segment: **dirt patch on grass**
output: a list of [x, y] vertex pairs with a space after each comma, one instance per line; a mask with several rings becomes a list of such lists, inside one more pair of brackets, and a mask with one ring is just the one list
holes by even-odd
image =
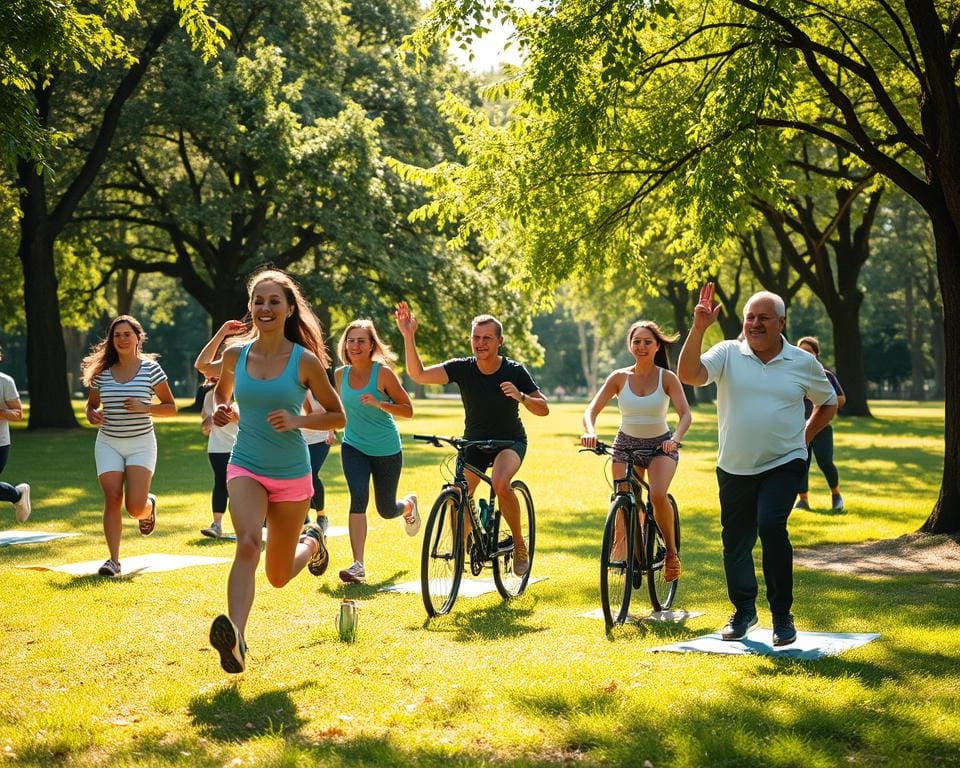
[[803, 567], [840, 573], [875, 577], [921, 573], [960, 575], [960, 535], [909, 534], [893, 539], [853, 544], [827, 545], [794, 550], [794, 564]]

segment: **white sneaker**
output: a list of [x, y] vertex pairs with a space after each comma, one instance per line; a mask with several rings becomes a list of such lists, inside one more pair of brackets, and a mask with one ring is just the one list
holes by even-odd
[[32, 509], [30, 498], [30, 484], [23, 483], [16, 486], [16, 490], [20, 492], [21, 496], [20, 500], [14, 503], [14, 507], [16, 520], [20, 523], [24, 522], [30, 517]]
[[418, 512], [418, 507], [417, 496], [414, 494], [409, 494], [404, 501], [410, 501], [411, 507], [410, 518], [404, 517], [405, 529], [408, 536], [414, 536], [419, 532], [421, 525], [421, 519]]
[[356, 560], [351, 566], [339, 572], [339, 578], [346, 583], [363, 583], [365, 580], [365, 570], [363, 564]]

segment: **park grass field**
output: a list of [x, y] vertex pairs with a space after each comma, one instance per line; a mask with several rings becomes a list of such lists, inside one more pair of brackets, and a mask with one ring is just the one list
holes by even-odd
[[[960, 764], [960, 577], [929, 574], [872, 579], [797, 569], [795, 585], [797, 626], [804, 630], [881, 633], [880, 639], [852, 652], [818, 661], [647, 652], [652, 647], [716, 630], [729, 614], [723, 579], [714, 469], [716, 421], [712, 406], [696, 408], [673, 489], [681, 508], [684, 573], [675, 607], [706, 612], [682, 625], [632, 624], [605, 635], [602, 621], [577, 616], [598, 606], [598, 549], [608, 493], [602, 458], [575, 451], [582, 403], [561, 403], [544, 419], [526, 418], [531, 447], [521, 474], [534, 492], [539, 533], [533, 575], [548, 577], [508, 604], [494, 594], [458, 601], [451, 615], [427, 622], [419, 595], [379, 594], [380, 585], [418, 578], [420, 538], [407, 539], [400, 523], [370, 515], [366, 585], [341, 585], [335, 573], [350, 563], [347, 538], [330, 539], [331, 567], [321, 579], [303, 573], [281, 591], [269, 586], [261, 570], [248, 632], [248, 669], [242, 676], [226, 676], [206, 639], [211, 618], [225, 609], [226, 564], [114, 580], [17, 569], [19, 565], [105, 559], [91, 430], [31, 434], [16, 428], [5, 481], [32, 483], [34, 515], [21, 529], [81, 532], [81, 537], [0, 549], [0, 763], [22, 766], [457, 766], [573, 764], [643, 766], [935, 766]], [[795, 546], [866, 541], [914, 532], [926, 518], [937, 494], [942, 466], [943, 404], [876, 403], [874, 420], [840, 418], [834, 426], [846, 513], [829, 513], [829, 492], [815, 468], [811, 480], [812, 511], [793, 513], [790, 530]], [[209, 467], [196, 413], [158, 422], [160, 457], [154, 488], [161, 501], [156, 534], [141, 539], [132, 520], [125, 523], [121, 558], [152, 552], [232, 556], [232, 544], [201, 539], [197, 530], [209, 521]], [[416, 418], [401, 425], [406, 459], [400, 492], [417, 491], [424, 516], [440, 484], [442, 451], [408, 440], [413, 431], [458, 434], [462, 424], [459, 402], [415, 400]], [[324, 470], [331, 525], [345, 525], [346, 493], [335, 448]], [[361, 601], [357, 643], [341, 644], [332, 623], [343, 595]], [[616, 425], [612, 407], [600, 423], [608, 435]], [[15, 527], [10, 506], [5, 507], [0, 530]], [[633, 607], [646, 610], [641, 591]]]

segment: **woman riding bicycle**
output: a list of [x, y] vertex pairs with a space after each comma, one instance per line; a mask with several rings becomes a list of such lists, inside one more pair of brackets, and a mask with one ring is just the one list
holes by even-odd
[[[627, 458], [623, 451], [659, 450], [663, 453], [646, 458], [638, 458], [635, 464], [637, 474], [642, 478], [644, 469], [647, 470], [655, 520], [663, 536], [667, 551], [664, 567], [664, 579], [669, 582], [680, 578], [681, 566], [677, 551], [673, 523], [673, 512], [667, 497], [669, 487], [677, 468], [679, 444], [691, 424], [691, 412], [679, 379], [670, 371], [667, 350], [680, 336], [666, 337], [655, 322], [640, 319], [629, 328], [626, 345], [636, 361], [633, 366], [612, 371], [584, 412], [581, 445], [592, 449], [597, 443], [595, 419], [613, 396], [617, 397], [622, 420], [613, 445], [613, 471], [615, 479], [624, 475]], [[679, 419], [675, 432], [671, 435], [666, 418], [671, 401]]]

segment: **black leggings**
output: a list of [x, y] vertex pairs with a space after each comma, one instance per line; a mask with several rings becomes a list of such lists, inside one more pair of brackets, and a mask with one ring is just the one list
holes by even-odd
[[[0, 482], [0, 501], [5, 501], [15, 503], [19, 501], [21, 497], [20, 492], [13, 486], [4, 482]], [[0, 446], [0, 472], [1, 474], [7, 462], [10, 448], [10, 445]]]
[[386, 456], [369, 456], [344, 442], [340, 452], [342, 466], [350, 494], [350, 514], [365, 514], [368, 506], [370, 481], [372, 476], [377, 510], [380, 516], [386, 519], [393, 519], [402, 514], [404, 507], [396, 498], [402, 464], [402, 451]]
[[325, 442], [308, 444], [308, 449], [310, 457], [311, 475], [314, 493], [309, 507], [318, 511], [325, 511], [325, 491], [323, 483], [319, 476], [319, 472], [323, 465], [330, 450], [329, 444]]
[[832, 426], [826, 425], [813, 439], [808, 449], [806, 468], [801, 484], [800, 493], [808, 493], [808, 477], [811, 464], [811, 459], [815, 456], [818, 465], [827, 480], [828, 486], [832, 489], [837, 487], [839, 483], [839, 474], [833, 458], [834, 454], [834, 447]]
[[212, 493], [212, 510], [214, 514], [224, 514], [227, 508], [228, 493], [226, 476], [230, 453], [211, 453], [208, 453], [209, 461], [214, 473], [214, 485]]

